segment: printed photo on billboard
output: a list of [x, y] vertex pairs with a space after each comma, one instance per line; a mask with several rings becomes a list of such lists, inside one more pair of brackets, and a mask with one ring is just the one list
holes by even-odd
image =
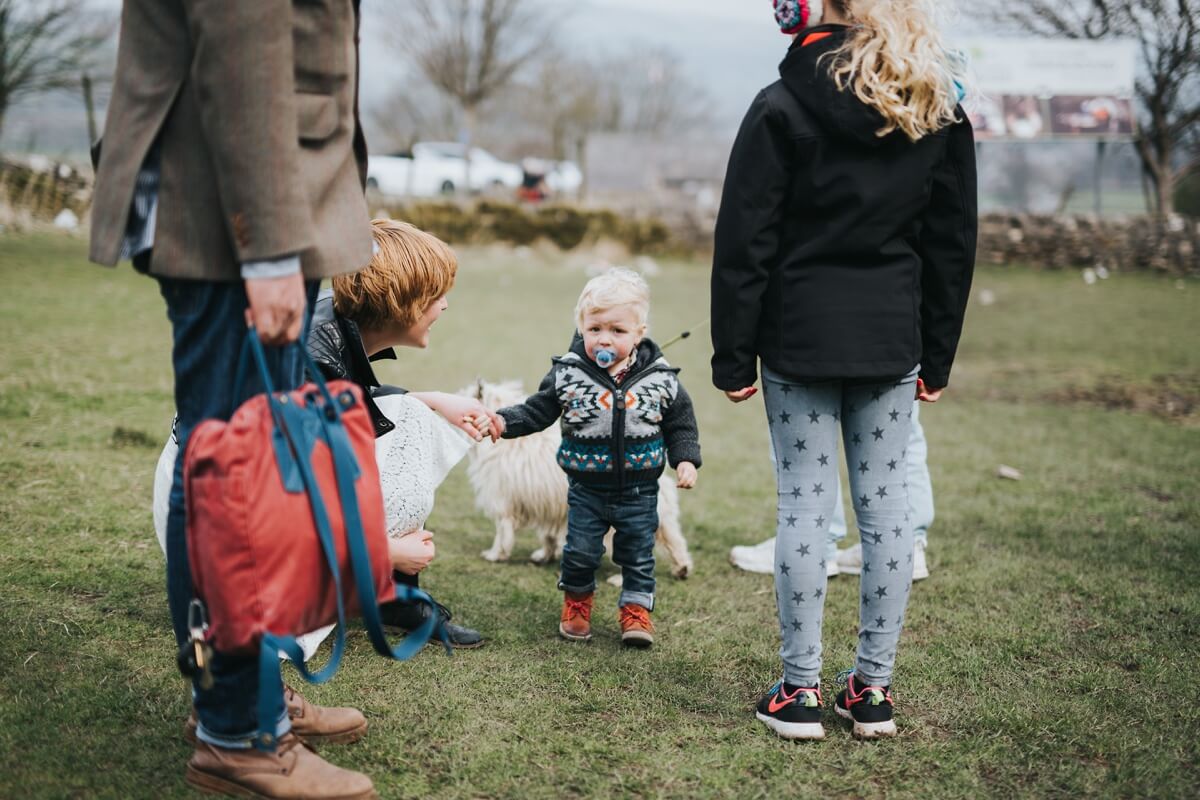
[[1050, 99], [1051, 133], [1058, 135], [1075, 135], [1082, 134], [1105, 135], [1129, 135], [1134, 132], [1133, 109], [1129, 98], [1103, 96], [1057, 96]]
[[1043, 135], [1049, 128], [1044, 115], [1041, 101], [1034, 95], [1006, 95], [1003, 99], [1004, 124], [1007, 136], [1019, 139], [1032, 139]]
[[968, 106], [967, 112], [976, 137], [981, 139], [985, 138], [1002, 137], [1006, 135], [1002, 98], [995, 98], [988, 96], [981, 96]]

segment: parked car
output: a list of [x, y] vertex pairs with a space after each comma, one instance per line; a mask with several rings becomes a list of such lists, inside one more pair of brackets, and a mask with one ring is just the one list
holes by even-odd
[[[457, 142], [421, 142], [414, 145], [411, 152], [369, 157], [367, 186], [387, 195], [427, 197], [455, 194], [464, 188], [467, 175], [466, 148]], [[519, 166], [501, 160], [482, 148], [471, 148], [470, 177], [470, 189], [472, 193], [499, 189], [514, 190], [521, 184], [522, 172]]]
[[577, 193], [583, 184], [583, 175], [578, 165], [571, 161], [561, 161], [553, 164], [552, 168], [545, 175], [546, 184], [553, 193], [573, 195]]

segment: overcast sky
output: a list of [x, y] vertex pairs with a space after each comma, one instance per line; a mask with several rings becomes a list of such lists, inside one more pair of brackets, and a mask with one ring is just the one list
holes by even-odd
[[[758, 90], [776, 78], [776, 68], [789, 43], [775, 25], [770, 3], [765, 0], [541, 0], [549, 10], [565, 13], [561, 36], [566, 47], [589, 53], [622, 52], [635, 43], [668, 49], [679, 55], [694, 83], [701, 85], [713, 100], [715, 123], [734, 127]], [[376, 40], [364, 38], [363, 97], [366, 104], [382, 101], [398, 75], [402, 60]], [[372, 11], [393, 0], [365, 0], [363, 18], [369, 22]]]
[[[533, 0], [566, 16], [561, 35], [564, 49], [590, 54], [626, 52], [632, 44], [667, 49], [678, 55], [694, 84], [701, 85], [708, 97], [714, 131], [732, 137], [743, 113], [759, 89], [777, 78], [777, 66], [790, 42], [776, 28], [769, 0]], [[4, 132], [4, 144], [18, 147], [36, 142], [40, 150], [81, 153], [86, 150], [77, 97], [49, 97], [14, 110]], [[379, 9], [399, 0], [364, 0], [364, 24], [362, 101], [367, 110], [386, 101], [391, 89], [406, 78], [404, 60], [370, 34], [379, 27], [371, 24]], [[116, 12], [121, 0], [91, 0], [96, 7]], [[34, 4], [42, 0], [22, 0]]]

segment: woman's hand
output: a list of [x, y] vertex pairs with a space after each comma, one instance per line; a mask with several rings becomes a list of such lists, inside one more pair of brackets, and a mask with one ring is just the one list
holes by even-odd
[[690, 462], [680, 462], [675, 468], [677, 476], [677, 488], [690, 489], [694, 487], [697, 481], [698, 475], [697, 468]]
[[394, 569], [408, 575], [417, 575], [427, 567], [436, 555], [436, 550], [433, 540], [433, 533], [423, 529], [397, 538], [388, 537], [389, 556]]
[[725, 395], [731, 402], [738, 403], [745, 401], [757, 393], [757, 388], [752, 387], [746, 387], [736, 391], [725, 391]]
[[927, 387], [922, 379], [918, 378], [915, 398], [923, 402], [934, 403], [939, 400], [945, 388], [931, 389]]
[[474, 441], [479, 442], [486, 436], [490, 436], [492, 441], [496, 441], [503, 430], [503, 420], [493, 411], [487, 408], [479, 400], [443, 392], [413, 392], [411, 394], [447, 420], [451, 424], [467, 433]]

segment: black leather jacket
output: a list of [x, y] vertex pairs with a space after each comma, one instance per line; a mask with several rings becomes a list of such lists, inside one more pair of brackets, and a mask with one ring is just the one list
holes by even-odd
[[337, 315], [334, 309], [332, 293], [326, 290], [318, 297], [306, 344], [308, 352], [326, 380], [344, 379], [352, 381], [362, 388], [365, 402], [374, 424], [376, 439], [394, 429], [395, 425], [383, 415], [373, 398], [389, 394], [403, 394], [406, 390], [393, 386], [381, 386], [370, 363], [382, 359], [395, 359], [396, 355], [392, 347], [368, 357], [357, 324], [351, 320]]

